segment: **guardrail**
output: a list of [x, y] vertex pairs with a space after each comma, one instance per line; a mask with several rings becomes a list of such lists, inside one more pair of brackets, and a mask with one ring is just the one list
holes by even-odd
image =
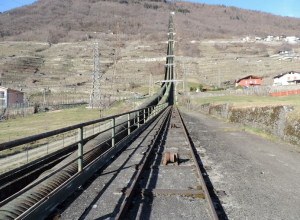
[[[70, 139], [74, 140], [69, 145], [78, 144], [78, 152], [81, 157], [79, 163], [81, 164], [82, 156], [82, 149], [83, 143], [87, 140], [91, 138], [91, 136], [96, 136], [110, 130], [112, 131], [112, 135], [111, 140], [113, 147], [115, 144], [115, 136], [122, 132], [122, 131], [115, 134], [115, 128], [120, 125], [124, 127], [128, 130], [128, 134], [130, 134], [133, 127], [138, 127], [145, 122], [163, 108], [164, 104], [155, 106], [151, 106], [128, 112], [108, 117], [87, 122], [78, 124], [55, 130], [31, 136], [23, 138], [8, 142], [0, 143], [0, 151], [11, 149], [18, 146], [32, 143], [38, 141], [42, 139], [48, 139], [56, 135], [61, 135], [64, 137], [62, 134], [78, 129], [78, 135]], [[99, 124], [98, 132], [96, 133], [94, 132], [95, 126], [90, 130], [92, 130], [91, 135], [88, 136], [85, 131], [85, 138], [84, 135], [84, 129], [88, 127], [88, 126]], [[116, 124], [116, 118], [127, 115], [127, 121], [120, 124]], [[68, 147], [64, 146], [66, 141], [63, 139], [60, 144], [63, 145], [60, 147]], [[108, 122], [111, 121], [111, 125], [108, 129]], [[83, 165], [80, 165], [78, 170], [81, 170]], [[48, 155], [48, 147], [49, 143], [47, 143], [47, 153]], [[27, 164], [28, 162], [28, 149], [27, 151]], [[31, 149], [30, 144], [26, 148]], [[133, 119], [133, 125], [131, 122]]]
[[[78, 129], [79, 136], [78, 145], [78, 156], [70, 160], [65, 164], [59, 168], [52, 171], [10, 197], [0, 203], [0, 208], [11, 202], [16, 206], [18, 202], [14, 200], [19, 196], [25, 193], [29, 193], [31, 196], [31, 191], [35, 189], [38, 184], [47, 180], [77, 161], [78, 165], [78, 171], [71, 175], [68, 179], [65, 180], [61, 186], [57, 181], [57, 188], [51, 184], [50, 184], [53, 188], [51, 192], [41, 199], [38, 203], [40, 204], [46, 201], [53, 195], [57, 196], [58, 191], [63, 189], [65, 194], [69, 191], [76, 189], [89, 174], [90, 176], [93, 169], [98, 169], [102, 166], [112, 157], [122, 149], [130, 139], [135, 136], [144, 129], [143, 124], [147, 125], [151, 123], [154, 119], [160, 115], [160, 113], [168, 107], [168, 102], [160, 105], [148, 107], [101, 119], [79, 124], [65, 128], [60, 129], [18, 140], [1, 144], [1, 149], [7, 145], [10, 149], [20, 143], [24, 143], [20, 140], [27, 142], [51, 136], [56, 134], [74, 129]], [[110, 121], [111, 126], [99, 133], [104, 133], [111, 130], [111, 137], [102, 141], [102, 142], [87, 151], [83, 153], [83, 127], [95, 123], [104, 122], [102, 121]], [[105, 143], [109, 142], [111, 140], [111, 147], [106, 151], [97, 159], [85, 164], [83, 168], [83, 157]], [[115, 143], [115, 136], [127, 130], [127, 134], [132, 134], [124, 138], [117, 143]], [[116, 123], [118, 117], [127, 115], [128, 119], [117, 124]], [[25, 216], [32, 211], [33, 211], [37, 204], [31, 207], [20, 216]], [[137, 132], [131, 130], [134, 126]], [[124, 128], [122, 130], [116, 129], [120, 127]], [[130, 117], [130, 114], [134, 114], [134, 117]], [[59, 195], [60, 200], [63, 195]], [[134, 123], [130, 123], [133, 119]]]

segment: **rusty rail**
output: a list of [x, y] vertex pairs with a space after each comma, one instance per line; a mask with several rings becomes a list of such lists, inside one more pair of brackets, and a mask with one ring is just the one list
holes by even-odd
[[[141, 164], [137, 167], [138, 171], [134, 177], [134, 181], [129, 188], [122, 188], [117, 191], [124, 194], [125, 198], [115, 219], [124, 219], [128, 211], [131, 202], [137, 192], [144, 194], [169, 194], [178, 195], [182, 194], [203, 196], [207, 202], [209, 213], [212, 219], [217, 220], [219, 219], [214, 206], [209, 192], [205, 182], [193, 148], [189, 138], [181, 116], [177, 107], [169, 107], [169, 109], [164, 113], [165, 115], [162, 123], [158, 129], [158, 131], [154, 138], [150, 147], [145, 156]], [[196, 168], [198, 177], [202, 190], [198, 190], [192, 189], [188, 190], [176, 189], [159, 189], [153, 188], [147, 189], [148, 188], [138, 189], [138, 184], [144, 171], [146, 166], [149, 162], [152, 157], [153, 153], [159, 155], [163, 155], [164, 157], [162, 165], [158, 166], [151, 166], [152, 169], [191, 169], [191, 167]], [[195, 165], [186, 167], [178, 166], [179, 156], [177, 153], [170, 153], [164, 151], [164, 153], [154, 152], [155, 146], [165, 147], [166, 142], [174, 143], [174, 140], [160, 140], [160, 138], [164, 136], [168, 130], [174, 128], [181, 128], [183, 135], [188, 144], [187, 145], [193, 161]], [[169, 162], [174, 163], [175, 166], [165, 166]], [[171, 123], [173, 117], [176, 123]], [[178, 123], [176, 118], [179, 118]], [[178, 117], [173, 115], [178, 115]], [[178, 126], [179, 122], [181, 124]]]
[[176, 111], [177, 111], [180, 118], [180, 121], [183, 128], [184, 134], [188, 143], [188, 145], [192, 154], [192, 157], [195, 162], [196, 169], [199, 177], [201, 186], [205, 196], [205, 198], [208, 204], [210, 213], [213, 219], [217, 220], [218, 219], [219, 219], [214, 206], [210, 195], [205, 182], [199, 165], [193, 148], [191, 144], [190, 140], [187, 134], [186, 128], [184, 124], [180, 113], [178, 109], [176, 107]]
[[165, 115], [163, 121], [163, 122], [160, 127], [158, 133], [155, 138], [154, 137], [153, 143], [149, 150], [146, 154], [145, 156], [146, 158], [142, 165], [139, 168], [139, 170], [135, 178], [135, 180], [132, 186], [128, 189], [127, 196], [121, 206], [120, 210], [115, 219], [124, 219], [125, 216], [131, 202], [134, 196], [134, 193], [137, 188], [138, 184], [139, 181], [144, 170], [146, 163], [149, 161], [150, 155], [152, 152], [156, 142], [158, 141], [159, 134], [164, 127], [164, 126], [167, 122], [168, 117], [170, 117], [171, 106], [164, 112]]

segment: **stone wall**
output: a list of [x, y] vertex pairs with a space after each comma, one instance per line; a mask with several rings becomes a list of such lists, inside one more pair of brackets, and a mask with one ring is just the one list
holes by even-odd
[[70, 108], [72, 108], [88, 104], [89, 103], [75, 103], [71, 104], [61, 104], [53, 105], [41, 106], [38, 108], [38, 112], [44, 112], [58, 110]]
[[280, 105], [276, 106], [252, 107], [234, 107], [231, 103], [221, 104], [207, 103], [202, 105], [192, 106], [192, 109], [197, 110], [201, 110], [202, 112], [220, 117], [234, 123], [238, 123], [244, 126], [249, 126], [263, 131], [275, 137], [289, 142], [293, 144], [300, 144], [300, 119], [289, 119], [286, 114], [294, 110], [294, 108], [290, 106], [284, 106]]

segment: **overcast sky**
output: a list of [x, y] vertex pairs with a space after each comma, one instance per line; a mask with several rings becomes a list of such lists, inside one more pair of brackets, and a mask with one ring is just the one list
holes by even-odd
[[[192, 0], [190, 1], [201, 3], [210, 4], [214, 4], [230, 6], [235, 6], [241, 8], [261, 11], [283, 16], [287, 16], [300, 18], [300, 0]], [[18, 7], [35, 2], [37, 0], [0, 0], [0, 12], [6, 11], [16, 7]]]

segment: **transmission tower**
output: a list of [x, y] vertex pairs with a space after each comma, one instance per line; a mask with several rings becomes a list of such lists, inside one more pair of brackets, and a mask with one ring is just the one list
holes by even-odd
[[149, 96], [152, 96], [154, 93], [154, 86], [153, 79], [153, 75], [154, 74], [150, 73], [149, 88]]
[[98, 106], [100, 110], [102, 106], [101, 105], [101, 83], [100, 68], [99, 53], [98, 46], [98, 42], [96, 39], [94, 42], [94, 66], [92, 80], [92, 87], [90, 97], [90, 101], [89, 106], [90, 108], [94, 108], [95, 106], [95, 102], [96, 104], [98, 100]]
[[113, 83], [113, 87], [114, 87], [116, 75], [116, 71], [117, 63], [120, 58], [120, 49], [121, 45], [120, 40], [120, 34], [119, 21], [117, 21], [116, 26], [116, 37], [117, 45], [115, 51], [114, 65], [113, 72], [113, 80], [112, 78]]

